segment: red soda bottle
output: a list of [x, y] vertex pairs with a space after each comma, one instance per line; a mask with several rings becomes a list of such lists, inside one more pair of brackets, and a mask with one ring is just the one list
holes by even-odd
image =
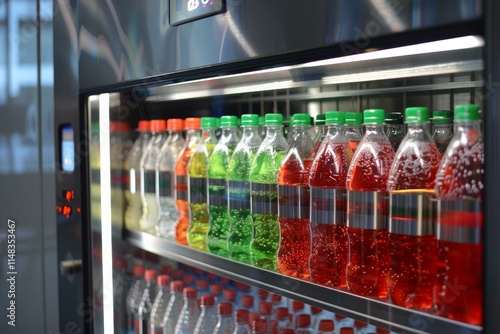
[[364, 122], [366, 131], [354, 155], [348, 171], [347, 184], [348, 193], [347, 220], [349, 243], [349, 257], [346, 272], [347, 287], [356, 294], [364, 296], [383, 298], [387, 298], [387, 273], [390, 263], [390, 252], [387, 227], [388, 204], [387, 185], [387, 179], [394, 156], [394, 151], [383, 130], [384, 117], [385, 111], [381, 109], [364, 110]]
[[327, 134], [315, 157], [311, 168], [309, 182], [311, 190], [311, 214], [310, 223], [312, 247], [309, 262], [312, 281], [323, 285], [340, 288], [346, 287], [346, 268], [348, 256], [348, 242], [346, 226], [346, 183], [348, 169], [353, 153], [348, 144], [348, 140], [343, 134], [343, 126], [345, 118], [345, 113], [337, 111], [326, 112]]
[[291, 126], [295, 134], [294, 138], [284, 158], [278, 173], [278, 220], [280, 227], [280, 242], [277, 255], [277, 262], [279, 271], [287, 275], [304, 279], [309, 279], [309, 267], [308, 262], [310, 250], [309, 211], [309, 170], [312, 163], [311, 153], [313, 149], [313, 143], [309, 134], [310, 116], [304, 113], [294, 114]]
[[429, 132], [429, 110], [425, 107], [414, 107], [405, 109], [405, 119], [408, 129], [406, 134], [397, 151], [388, 179], [388, 191], [390, 195], [389, 236], [391, 247], [391, 264], [387, 279], [389, 298], [394, 304], [408, 308], [423, 310], [429, 310], [432, 306], [432, 293], [436, 278], [436, 250], [434, 196], [435, 177], [439, 164], [441, 155]]
[[437, 237], [438, 259], [438, 280], [435, 298], [435, 305], [437, 313], [452, 319], [469, 323], [475, 325], [481, 325], [483, 315], [482, 302], [482, 280], [483, 246], [481, 242], [483, 222], [482, 204], [484, 185], [483, 181], [484, 169], [484, 149], [480, 122], [479, 109], [477, 105], [461, 105], [455, 107], [455, 122], [458, 129], [445, 152], [436, 176], [436, 193], [440, 203], [439, 207]]

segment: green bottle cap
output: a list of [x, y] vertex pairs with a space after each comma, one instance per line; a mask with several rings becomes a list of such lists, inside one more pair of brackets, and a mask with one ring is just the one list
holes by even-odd
[[384, 122], [385, 114], [385, 110], [381, 109], [368, 109], [363, 111], [363, 114], [364, 124], [383, 124]]
[[345, 112], [339, 111], [329, 111], [325, 113], [326, 117], [326, 124], [330, 124], [343, 125], [345, 122]]
[[265, 125], [268, 126], [279, 126], [283, 125], [283, 115], [281, 114], [274, 113], [270, 113], [265, 115]]
[[291, 125], [294, 126], [306, 125], [310, 125], [311, 118], [310, 118], [309, 114], [305, 113], [297, 113], [296, 115], [295, 113], [291, 119]]
[[238, 122], [238, 118], [237, 116], [227, 115], [220, 117], [221, 123], [221, 127], [236, 127]]
[[315, 123], [314, 124], [318, 126], [326, 124], [326, 115], [324, 114], [320, 114], [316, 115]]
[[479, 110], [479, 106], [474, 104], [467, 104], [463, 105], [459, 105], [455, 106], [455, 117], [454, 115], [455, 120], [460, 121], [475, 121], [480, 120]]
[[362, 125], [363, 121], [363, 114], [359, 112], [346, 112], [345, 119], [345, 124], [348, 125]]
[[428, 122], [429, 120], [429, 111], [427, 107], [410, 107], [405, 109], [405, 123], [421, 123]]
[[453, 114], [451, 111], [443, 110], [432, 111], [432, 117], [431, 122], [434, 124], [451, 124], [453, 121]]
[[389, 112], [385, 114], [385, 124], [404, 124], [404, 120], [403, 116], [401, 112]]
[[258, 115], [254, 114], [245, 114], [241, 116], [241, 126], [255, 126], [259, 125], [260, 118]]
[[214, 117], [202, 117], [201, 120], [201, 127], [202, 129], [215, 128], [217, 127], [217, 119]]

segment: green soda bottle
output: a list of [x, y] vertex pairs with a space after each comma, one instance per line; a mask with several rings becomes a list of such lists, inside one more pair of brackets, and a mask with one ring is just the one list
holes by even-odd
[[207, 197], [208, 191], [207, 187], [208, 173], [208, 164], [209, 158], [217, 142], [215, 134], [216, 124], [216, 118], [212, 117], [202, 117], [201, 122], [202, 134], [200, 139], [194, 150], [188, 169], [188, 192], [189, 214], [190, 219], [187, 236], [188, 238], [188, 245], [194, 248], [207, 251], [208, 250], [206, 240], [209, 227], [209, 216], [207, 204]]
[[266, 269], [273, 270], [277, 270], [277, 251], [279, 247], [278, 200], [278, 193], [277, 176], [282, 161], [289, 146], [283, 134], [283, 116], [280, 114], [266, 114], [265, 118], [266, 136], [259, 148], [256, 157], [252, 162], [250, 171], [251, 191], [251, 210], [254, 229], [253, 234], [253, 239], [250, 246], [251, 252], [252, 263], [257, 266]]
[[235, 116], [221, 116], [221, 136], [209, 160], [208, 175], [208, 199], [210, 220], [209, 221], [209, 230], [207, 236], [207, 242], [209, 250], [211, 253], [227, 257], [228, 255], [227, 238], [229, 230], [228, 205], [227, 198], [228, 200], [226, 179], [229, 160], [239, 140], [237, 124], [238, 118]]
[[245, 263], [252, 264], [250, 254], [250, 244], [252, 240], [253, 232], [253, 227], [250, 208], [250, 171], [251, 163], [255, 157], [257, 151], [262, 142], [259, 132], [259, 115], [246, 114], [241, 117], [242, 138], [236, 147], [230, 160], [227, 175], [229, 215], [230, 228], [227, 243], [230, 258]]

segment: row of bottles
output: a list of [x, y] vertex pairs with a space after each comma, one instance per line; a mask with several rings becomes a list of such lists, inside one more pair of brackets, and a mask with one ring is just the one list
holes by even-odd
[[[288, 138], [284, 138], [282, 114], [265, 115], [266, 136], [261, 141], [258, 115], [242, 115], [240, 130], [235, 116], [222, 116], [220, 140], [215, 134], [216, 119], [212, 117], [177, 119], [150, 121], [149, 131], [142, 131], [128, 155], [126, 166], [130, 180], [125, 220], [129, 228], [138, 228], [205, 251], [335, 288], [347, 289], [359, 295], [389, 300], [396, 305], [427, 311], [474, 324], [481, 323], [481, 248], [480, 235], [482, 223], [481, 198], [484, 154], [477, 105], [456, 106], [455, 115], [455, 136], [448, 146], [452, 130], [450, 113], [434, 112], [433, 119], [434, 135], [429, 134], [429, 111], [425, 107], [406, 108], [404, 125], [402, 115], [374, 109], [359, 113], [326, 112], [324, 126], [319, 126], [315, 139], [311, 137], [309, 114], [295, 114], [291, 119]], [[140, 207], [132, 197], [141, 198]], [[364, 121], [365, 133], [360, 128]]]
[[261, 334], [316, 333], [342, 333], [347, 334], [390, 333], [390, 331], [312, 306], [238, 282], [188, 267], [172, 270], [167, 266], [161, 267], [161, 273], [157, 277], [157, 270], [152, 268], [147, 269], [141, 264], [135, 264], [130, 276], [127, 270], [127, 262], [117, 259], [114, 264], [115, 333], [126, 334], [146, 333], [155, 334], [165, 333], [180, 334], [233, 334], [257, 333]]

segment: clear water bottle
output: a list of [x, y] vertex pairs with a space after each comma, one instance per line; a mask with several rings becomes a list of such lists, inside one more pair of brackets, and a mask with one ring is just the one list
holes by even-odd
[[234, 334], [249, 334], [251, 333], [250, 328], [248, 322], [249, 318], [249, 314], [248, 310], [244, 309], [238, 309], [235, 313], [235, 327], [233, 333]]
[[223, 288], [222, 284], [218, 283], [214, 283], [210, 285], [210, 290], [211, 294], [213, 294], [215, 298], [215, 302], [217, 305], [221, 302], [222, 302], [224, 297], [223, 294]]
[[156, 269], [149, 269], [145, 271], [145, 279], [146, 283], [145, 286], [138, 309], [138, 320], [136, 323], [136, 328], [138, 328], [138, 334], [146, 334], [150, 333], [150, 324], [151, 312], [153, 307], [154, 299], [157, 293], [156, 274], [157, 276]]
[[200, 312], [197, 301], [197, 292], [195, 288], [189, 287], [185, 287], [183, 292], [184, 298], [184, 303], [175, 327], [174, 334], [193, 334]]
[[180, 153], [185, 143], [183, 135], [184, 127], [184, 121], [181, 119], [169, 119], [167, 122], [168, 137], [161, 148], [157, 163], [156, 172], [157, 174], [155, 179], [157, 183], [156, 192], [159, 210], [158, 219], [156, 223], [156, 234], [170, 240], [175, 240], [175, 228], [179, 215], [174, 196], [175, 192], [174, 183], [175, 167]]
[[269, 334], [268, 327], [268, 322], [267, 320], [263, 318], [252, 320], [251, 327], [252, 334]]
[[218, 321], [216, 326], [212, 334], [230, 334], [234, 332], [234, 321], [232, 317], [232, 313], [233, 307], [231, 303], [223, 302], [218, 305]]
[[334, 325], [334, 321], [330, 319], [321, 319], [318, 325], [318, 334], [334, 334], [334, 329], [335, 329]]
[[146, 149], [151, 137], [150, 126], [150, 121], [143, 120], [138, 122], [138, 130], [139, 134], [128, 154], [124, 164], [125, 172], [128, 177], [128, 185], [125, 189], [126, 207], [124, 216], [125, 226], [129, 229], [140, 230], [139, 222], [142, 212], [142, 202], [140, 192], [141, 187], [140, 186], [140, 164], [142, 155], [146, 152]]
[[147, 151], [141, 158], [141, 167], [140, 171], [141, 179], [141, 188], [142, 214], [139, 222], [141, 230], [154, 234], [158, 215], [158, 205], [156, 195], [156, 165], [160, 152], [162, 146], [168, 135], [166, 131], [166, 124], [165, 120], [151, 120], [151, 125], [152, 137], [148, 144]]
[[315, 332], [311, 325], [311, 316], [308, 314], [299, 314], [296, 319], [295, 328], [295, 333], [298, 334], [310, 334], [315, 333]]
[[267, 320], [268, 328], [267, 330], [270, 334], [271, 330], [271, 324], [273, 312], [273, 306], [271, 302], [262, 301], [259, 306], [259, 312], [262, 318], [264, 318]]
[[156, 334], [163, 333], [163, 319], [171, 296], [169, 287], [170, 283], [170, 276], [166, 275], [159, 275], [157, 279], [158, 291], [155, 298], [151, 311], [150, 322], [150, 334]]
[[177, 323], [178, 318], [183, 306], [183, 293], [184, 285], [182, 281], [174, 281], [170, 283], [170, 295], [171, 295], [163, 320], [163, 333], [174, 333], [175, 327]]
[[217, 324], [218, 320], [217, 311], [215, 305], [215, 300], [213, 295], [209, 294], [204, 294], [201, 298], [201, 312], [196, 324], [194, 332], [196, 334], [212, 334]]
[[135, 265], [133, 268], [133, 278], [126, 298], [127, 320], [127, 325], [129, 333], [135, 333], [135, 323], [137, 316], [137, 312], [140, 296], [142, 296], [145, 285], [144, 276], [144, 267], [141, 265]]

